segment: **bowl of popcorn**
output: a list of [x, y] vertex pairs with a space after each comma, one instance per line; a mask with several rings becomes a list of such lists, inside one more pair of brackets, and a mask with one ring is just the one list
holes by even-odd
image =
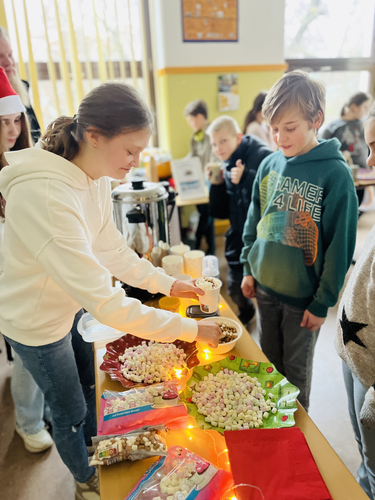
[[219, 317], [213, 317], [209, 318], [205, 318], [200, 321], [201, 323], [214, 322], [219, 325], [222, 331], [222, 337], [220, 338], [218, 348], [214, 348], [202, 343], [198, 343], [198, 348], [201, 350], [205, 350], [207, 349], [214, 354], [223, 354], [228, 352], [233, 349], [236, 343], [242, 335], [242, 329], [241, 325], [237, 322], [229, 318]]
[[172, 343], [159, 343], [152, 340], [147, 340], [130, 335], [125, 335], [119, 339], [107, 344], [106, 349], [100, 369], [108, 373], [113, 380], [119, 380], [124, 387], [132, 387], [135, 385], [149, 385], [157, 383], [165, 382], [172, 379], [178, 379], [187, 374], [189, 369], [199, 364], [198, 353], [196, 342], [191, 343], [179, 340]]

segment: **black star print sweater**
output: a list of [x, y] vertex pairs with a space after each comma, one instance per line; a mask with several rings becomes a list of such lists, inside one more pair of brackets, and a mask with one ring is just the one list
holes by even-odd
[[375, 225], [367, 239], [360, 257], [355, 265], [340, 302], [337, 321], [337, 333], [335, 341], [335, 347], [340, 357], [346, 362], [350, 369], [365, 388], [369, 388], [375, 384]]

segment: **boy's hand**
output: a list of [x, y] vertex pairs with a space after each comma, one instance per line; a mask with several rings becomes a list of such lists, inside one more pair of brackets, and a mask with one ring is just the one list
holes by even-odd
[[255, 298], [256, 294], [255, 293], [255, 280], [253, 276], [249, 275], [243, 277], [241, 285], [242, 292], [244, 296], [251, 299], [251, 298]]
[[301, 323], [300, 326], [308, 329], [312, 331], [314, 331], [321, 327], [325, 321], [326, 318], [324, 318], [318, 317], [314, 315], [307, 310], [305, 310], [303, 318]]
[[231, 176], [231, 182], [234, 184], [239, 184], [240, 181], [244, 171], [245, 167], [242, 163], [241, 159], [238, 159], [236, 163], [236, 167], [232, 168], [230, 172]]

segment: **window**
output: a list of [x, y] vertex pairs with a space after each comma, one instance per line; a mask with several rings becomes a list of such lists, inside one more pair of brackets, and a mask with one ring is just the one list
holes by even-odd
[[[134, 85], [148, 103], [150, 98], [146, 94], [142, 68], [143, 55], [140, 4], [143, 0], [81, 0], [77, 2], [58, 0], [55, 8], [55, 2], [43, 0], [36, 2], [32, 0], [4, 0], [10, 39], [16, 61], [25, 63], [27, 72], [24, 76], [31, 82], [31, 95], [34, 87], [33, 104], [37, 107], [34, 99], [38, 99], [43, 122], [46, 125], [61, 114], [73, 115], [82, 97], [92, 88], [106, 80], [121, 80]], [[32, 58], [36, 62], [37, 78], [34, 82], [30, 75]], [[27, 34], [27, 21], [29, 27], [32, 53], [30, 58]], [[35, 83], [37, 83], [38, 97], [35, 92]], [[24, 2], [26, 5], [27, 19], [25, 15]]]
[[339, 58], [370, 58], [373, 54], [373, 38], [375, 2], [370, 0], [286, 0], [285, 19], [285, 55], [286, 59]]
[[301, 69], [310, 72], [312, 77], [325, 83], [327, 95], [325, 125], [339, 117], [342, 108], [349, 97], [358, 91], [368, 92], [374, 87], [373, 74], [373, 69], [375, 65], [375, 0], [286, 0], [285, 19], [284, 54], [290, 70]]

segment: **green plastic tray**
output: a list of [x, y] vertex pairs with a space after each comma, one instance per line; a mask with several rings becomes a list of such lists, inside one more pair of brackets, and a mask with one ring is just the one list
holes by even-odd
[[194, 367], [192, 375], [188, 381], [184, 390], [180, 395], [181, 399], [187, 407], [188, 412], [194, 419], [198, 428], [207, 430], [212, 429], [224, 434], [224, 429], [219, 427], [214, 427], [209, 423], [205, 421], [205, 416], [198, 413], [196, 405], [192, 402], [191, 398], [193, 394], [191, 389], [195, 384], [200, 382], [210, 373], [215, 375], [220, 371], [225, 369], [232, 370], [236, 372], [244, 372], [248, 374], [252, 377], [257, 377], [262, 386], [267, 391], [267, 395], [271, 392], [275, 397], [272, 401], [276, 403], [277, 413], [275, 414], [270, 413], [268, 418], [263, 420], [264, 423], [262, 428], [274, 428], [291, 427], [295, 425], [294, 412], [297, 410], [296, 399], [300, 391], [297, 387], [291, 384], [283, 375], [278, 372], [273, 364], [242, 359], [242, 358], [231, 355], [221, 360]]

